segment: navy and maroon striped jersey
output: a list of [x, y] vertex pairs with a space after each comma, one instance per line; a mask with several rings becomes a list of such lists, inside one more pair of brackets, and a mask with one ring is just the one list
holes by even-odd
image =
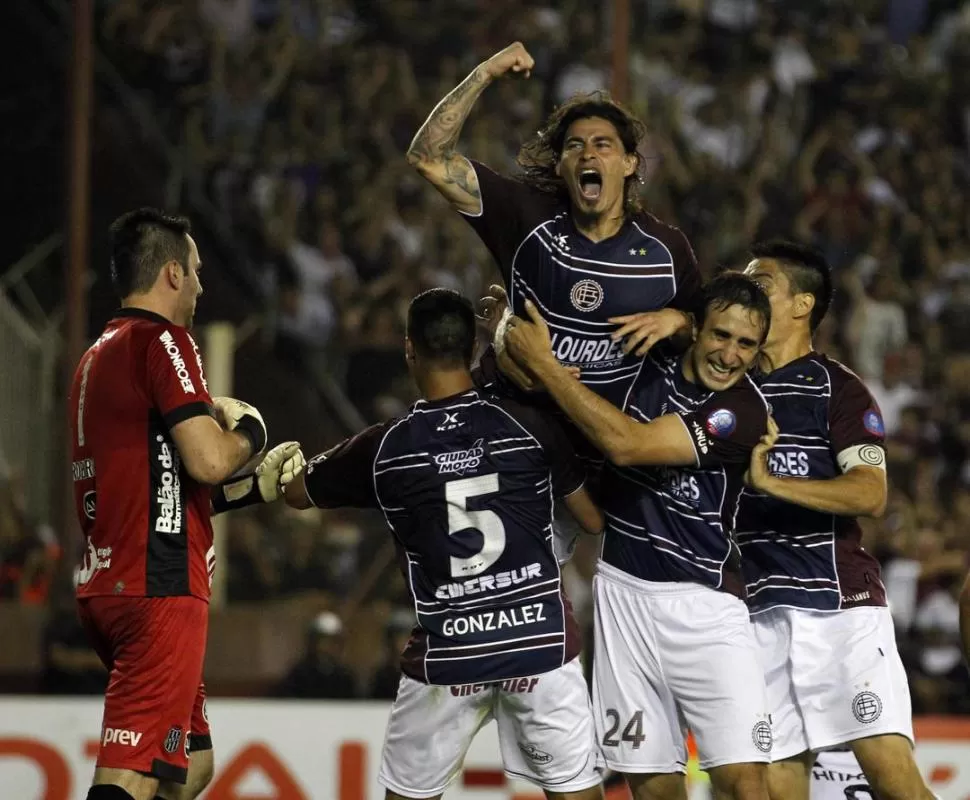
[[381, 509], [394, 537], [400, 566], [414, 600], [418, 624], [401, 661], [403, 671], [414, 679], [431, 684], [448, 685], [501, 680], [550, 672], [579, 654], [579, 636], [562, 584], [552, 536], [553, 499], [575, 492], [583, 483], [583, 469], [562, 432], [532, 409], [475, 390], [434, 402], [419, 401], [401, 418], [374, 426], [308, 462], [305, 477], [307, 497], [316, 507], [369, 507]]
[[607, 522], [601, 555], [601, 561], [638, 579], [659, 582], [694, 582], [743, 596], [738, 549], [734, 539], [735, 513], [751, 451], [767, 429], [767, 404], [748, 375], [724, 392], [713, 392], [684, 378], [682, 367], [685, 356], [666, 358], [650, 353], [622, 409], [643, 423], [668, 414], [678, 414], [693, 442], [697, 460], [695, 467], [619, 466], [607, 463], [601, 481], [601, 502]]
[[87, 543], [82, 565], [76, 571], [78, 597], [106, 595], [153, 596], [191, 595], [208, 600], [214, 555], [210, 511], [210, 487], [195, 481], [185, 470], [169, 429], [190, 417], [212, 413], [199, 350], [187, 330], [152, 312], [126, 308], [115, 315], [96, 342], [82, 356], [75, 374], [70, 397], [73, 456], [72, 470], [76, 511]]
[[[631, 216], [615, 236], [595, 243], [579, 232], [572, 220], [568, 203], [536, 190], [519, 181], [501, 176], [482, 164], [473, 161], [482, 197], [482, 211], [478, 216], [462, 214], [490, 250], [499, 265], [514, 313], [525, 317], [524, 299], [532, 300], [550, 326], [553, 350], [561, 364], [580, 367], [582, 383], [619, 407], [643, 359], [622, 353], [621, 343], [609, 339], [618, 326], [607, 321], [610, 317], [671, 307], [694, 313], [702, 301], [701, 278], [693, 251], [681, 231], [644, 212]], [[482, 357], [483, 383], [503, 381], [494, 366], [494, 353], [490, 350]]]
[[[739, 513], [738, 534], [750, 610], [754, 613], [778, 606], [828, 611], [861, 605], [886, 605], [885, 590], [877, 560], [862, 547], [858, 520], [814, 511], [744, 489]], [[880, 410], [862, 381], [842, 364], [814, 351], [774, 371], [759, 381], [781, 434], [768, 456], [769, 468], [776, 475], [807, 479], [829, 479], [842, 474], [837, 455], [851, 447], [884, 447], [884, 431]], [[876, 453], [879, 464], [883, 454]]]

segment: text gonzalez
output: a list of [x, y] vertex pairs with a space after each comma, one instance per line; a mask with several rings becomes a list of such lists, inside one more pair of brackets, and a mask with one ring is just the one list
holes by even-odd
[[445, 636], [460, 636], [471, 633], [500, 630], [506, 628], [533, 624], [547, 620], [542, 602], [516, 607], [484, 612], [464, 617], [450, 618], [443, 621], [442, 631]]
[[446, 600], [472, 594], [508, 588], [541, 576], [541, 564], [533, 563], [517, 569], [469, 579], [463, 582], [440, 585], [435, 592], [435, 597], [440, 600]]

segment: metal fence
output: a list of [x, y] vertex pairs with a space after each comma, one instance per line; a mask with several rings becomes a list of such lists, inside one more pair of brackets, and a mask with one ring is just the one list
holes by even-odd
[[52, 522], [56, 517], [53, 494], [55, 490], [53, 469], [60, 440], [58, 436], [60, 405], [57, 401], [57, 369], [60, 341], [54, 325], [38, 330], [0, 289], [0, 459], [6, 469], [24, 473], [28, 510], [37, 521]]

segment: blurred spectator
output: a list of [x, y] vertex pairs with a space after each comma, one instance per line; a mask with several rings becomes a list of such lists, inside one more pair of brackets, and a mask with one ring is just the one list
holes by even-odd
[[277, 687], [275, 694], [279, 697], [309, 699], [351, 699], [357, 696], [356, 684], [352, 673], [342, 661], [345, 635], [341, 619], [333, 612], [325, 611], [316, 616], [309, 630], [306, 650], [301, 660], [295, 664]]
[[383, 699], [392, 700], [396, 697], [401, 675], [400, 658], [411, 636], [415, 623], [414, 613], [406, 609], [400, 609], [392, 613], [385, 626], [384, 633], [384, 652], [382, 662], [372, 678], [367, 696], [373, 699]]
[[59, 588], [52, 600], [51, 613], [44, 636], [43, 670], [40, 680], [40, 691], [50, 694], [103, 695], [108, 681], [108, 672], [98, 655], [92, 648], [77, 616], [73, 587], [67, 582]]
[[42, 604], [46, 601], [53, 573], [61, 552], [55, 533], [49, 526], [33, 522], [27, 513], [24, 475], [14, 472], [0, 477], [0, 599], [8, 599], [30, 604]]

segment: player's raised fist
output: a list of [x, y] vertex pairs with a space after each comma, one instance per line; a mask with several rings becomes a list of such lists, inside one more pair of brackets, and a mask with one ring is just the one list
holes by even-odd
[[510, 72], [514, 74], [520, 74], [528, 78], [534, 66], [534, 60], [521, 42], [514, 42], [488, 59], [483, 65], [490, 77], [498, 78]]
[[290, 441], [278, 445], [269, 451], [256, 469], [256, 476], [260, 493], [264, 502], [272, 502], [279, 499], [288, 484], [294, 480], [303, 470], [305, 466], [305, 459], [298, 442]]

